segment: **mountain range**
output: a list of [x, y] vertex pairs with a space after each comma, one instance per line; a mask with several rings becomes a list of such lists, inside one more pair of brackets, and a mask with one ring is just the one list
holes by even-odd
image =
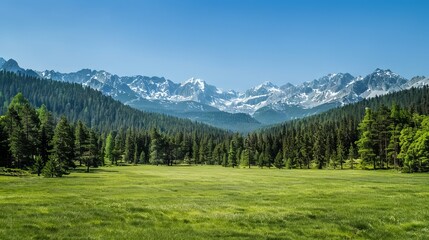
[[247, 132], [269, 124], [273, 124], [322, 112], [329, 109], [377, 96], [414, 87], [418, 87], [429, 84], [429, 78], [420, 76], [413, 78], [409, 80], [389, 70], [377, 69], [368, 75], [355, 77], [348, 73], [341, 73], [329, 74], [320, 78], [297, 85], [288, 83], [281, 86], [276, 85], [270, 82], [265, 82], [244, 92], [240, 92], [232, 90], [226, 91], [209, 84], [199, 78], [192, 78], [181, 83], [176, 83], [163, 77], [131, 76], [119, 76], [102, 70], [100, 71], [85, 69], [76, 72], [62, 73], [51, 70], [39, 71], [21, 68], [15, 60], [11, 59], [7, 60], [0, 58], [0, 70], [10, 71], [40, 78], [81, 84], [100, 91], [104, 94], [140, 110], [162, 113], [207, 123], [214, 126], [236, 131]]

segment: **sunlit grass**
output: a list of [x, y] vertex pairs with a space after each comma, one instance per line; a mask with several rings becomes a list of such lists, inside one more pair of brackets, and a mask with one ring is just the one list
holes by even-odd
[[429, 235], [429, 174], [401, 174], [394, 171], [308, 170], [246, 169], [236, 169], [211, 166], [186, 167], [142, 166], [100, 168], [91, 173], [76, 172], [63, 178], [51, 179], [40, 177], [0, 177], [0, 239], [205, 239], [209, 238], [256, 239], [424, 239]]

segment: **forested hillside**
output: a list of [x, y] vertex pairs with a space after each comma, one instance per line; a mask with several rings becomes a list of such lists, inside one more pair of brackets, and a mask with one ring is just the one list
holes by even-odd
[[140, 111], [125, 105], [109, 97], [103, 95], [99, 92], [88, 87], [83, 87], [79, 84], [67, 83], [49, 80], [41, 80], [37, 78], [15, 74], [10, 72], [0, 71], [0, 114], [4, 114], [11, 100], [16, 94], [21, 93], [28, 99], [33, 106], [39, 107], [43, 104], [56, 116], [65, 115], [69, 121], [74, 122], [80, 120], [90, 127], [102, 131], [119, 130], [125, 128], [131, 128], [148, 130], [152, 128], [156, 128], [163, 132], [170, 134], [181, 132], [197, 132], [198, 134], [207, 133], [221, 135], [226, 134], [226, 131], [188, 120], [159, 114]]
[[[359, 168], [388, 168], [392, 167], [401, 168], [410, 158], [408, 147], [404, 145], [417, 141], [427, 129], [426, 122], [427, 116], [420, 116], [429, 114], [429, 86], [414, 88], [366, 100], [339, 108], [317, 115], [289, 122], [249, 135], [246, 140], [250, 143], [251, 148], [257, 153], [268, 155], [265, 159], [275, 159], [276, 155], [280, 155], [287, 167], [294, 168], [324, 168], [328, 167], [335, 168], [342, 168], [347, 159], [347, 168], [353, 168], [353, 159], [360, 158]], [[421, 157], [416, 153], [414, 157], [415, 161], [420, 161], [429, 156], [420, 153]], [[413, 166], [411, 170], [416, 171], [428, 170], [425, 166], [419, 167]], [[424, 144], [420, 150], [428, 151], [427, 142], [425, 148]], [[369, 138], [369, 142], [364, 143], [363, 138]], [[406, 136], [410, 136], [407, 143]], [[399, 137], [403, 136], [402, 143]]]
[[85, 165], [88, 172], [90, 167], [96, 167], [107, 164], [117, 165], [122, 164], [158, 164], [172, 165], [178, 162], [190, 164], [224, 164], [224, 166], [237, 166], [238, 162], [235, 146], [225, 144], [229, 142], [233, 145], [234, 140], [238, 144], [242, 141], [238, 134], [233, 135], [228, 133], [205, 130], [200, 132], [196, 131], [186, 132], [177, 131], [173, 134], [162, 132], [154, 127], [149, 130], [129, 127], [126, 130], [122, 129], [104, 132], [96, 129], [87, 127], [81, 120], [70, 123], [64, 115], [59, 119], [55, 118], [45, 105], [35, 109], [22, 93], [18, 93], [10, 102], [4, 115], [0, 117], [0, 167], [15, 168], [27, 170], [50, 177], [58, 177], [69, 173], [70, 169], [80, 165]]
[[196, 164], [221, 165], [225, 167], [233, 167], [320, 168], [340, 168], [365, 169], [394, 168], [409, 172], [429, 170], [429, 98], [429, 87], [401, 91], [332, 110], [325, 113], [286, 123], [244, 136], [227, 132], [201, 124], [157, 114], [148, 114], [131, 108], [88, 88], [84, 88], [79, 85], [42, 80], [0, 72], [0, 99], [4, 107], [0, 122], [0, 166], [30, 170], [39, 174], [43, 172], [48, 176], [61, 176], [77, 165], [84, 165], [88, 168], [108, 164], [116, 165], [125, 164]]
[[[184, 160], [189, 163], [200, 164], [211, 164], [220, 163], [226, 156], [227, 148], [223, 148], [224, 142], [233, 137], [232, 133], [188, 120], [158, 114], [141, 112], [103, 95], [99, 92], [79, 85], [39, 79], [26, 76], [22, 76], [7, 72], [0, 72], [0, 101], [3, 107], [1, 112], [0, 127], [1, 132], [0, 137], [0, 166], [34, 170], [40, 174], [51, 158], [66, 169], [83, 164], [87, 166], [98, 166], [104, 164], [106, 160], [111, 164], [134, 163], [173, 164], [173, 160]], [[59, 139], [65, 140], [64, 144], [55, 142], [55, 129], [59, 129], [57, 134], [66, 134]], [[61, 153], [55, 153], [55, 144], [59, 144]], [[215, 148], [218, 154], [212, 153]]]

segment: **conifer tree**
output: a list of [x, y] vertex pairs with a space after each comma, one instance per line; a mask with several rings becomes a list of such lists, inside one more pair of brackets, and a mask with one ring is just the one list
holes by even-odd
[[54, 125], [54, 120], [52, 114], [48, 111], [46, 106], [42, 105], [37, 111], [38, 116], [40, 121], [40, 129], [39, 133], [40, 137], [40, 142], [39, 149], [42, 162], [43, 166], [49, 159], [49, 153], [52, 149], [51, 141], [53, 137], [54, 133], [55, 123]]
[[22, 125], [22, 129], [25, 137], [24, 145], [25, 151], [25, 159], [24, 166], [31, 166], [34, 160], [34, 156], [39, 154], [38, 150], [38, 146], [40, 146], [40, 137], [39, 132], [40, 122], [36, 111], [30, 104], [25, 98], [22, 103], [23, 105], [20, 113]]
[[213, 142], [212, 138], [208, 138], [210, 139], [207, 141], [206, 154], [205, 152], [206, 158], [206, 160], [207, 164], [211, 164], [210, 165], [214, 164], [213, 159]]
[[198, 160], [199, 158], [199, 163], [202, 164], [206, 163], [207, 159], [206, 160], [207, 156], [207, 151], [208, 151], [206, 143], [202, 140], [201, 141], [199, 147], [199, 151], [198, 156], [199, 154]]
[[388, 168], [389, 165], [388, 152], [388, 148], [390, 137], [390, 133], [389, 128], [392, 122], [390, 116], [391, 114], [389, 109], [385, 105], [381, 105], [377, 110], [374, 115], [375, 115], [374, 120], [373, 127], [375, 136], [375, 143], [377, 147], [377, 158], [379, 159], [379, 163], [380, 169], [384, 167], [385, 162]]
[[74, 158], [74, 136], [70, 126], [66, 118], [63, 115], [55, 128], [52, 143], [53, 147], [52, 152], [50, 163], [51, 164], [50, 169], [55, 169], [62, 172], [53, 175], [59, 176], [66, 172], [70, 167], [75, 167], [73, 160]]
[[145, 164], [143, 163], [147, 163], [146, 162], [145, 158], [146, 160], [146, 155], [144, 151], [142, 150], [139, 156], [139, 162]]
[[194, 160], [194, 164], [197, 165], [199, 162], [199, 147], [197, 143], [197, 140], [194, 139], [192, 149], [193, 153], [192, 151], [193, 154], [192, 155]]
[[161, 137], [157, 131], [156, 128], [152, 128], [150, 134], [151, 138], [150, 149], [150, 160], [149, 160], [151, 164], [154, 164], [158, 165], [161, 161], [161, 155], [160, 151], [161, 143]]
[[8, 107], [6, 115], [6, 127], [8, 130], [9, 139], [8, 140], [10, 149], [15, 167], [24, 168], [31, 166], [34, 160], [34, 156], [38, 154], [38, 149], [40, 137], [39, 132], [40, 121], [35, 110], [20, 92], [12, 100]]
[[42, 172], [45, 165], [45, 164], [41, 156], [40, 155], [36, 155], [34, 160], [33, 171], [39, 176], [40, 176]]
[[87, 142], [87, 146], [85, 148], [87, 152], [85, 153], [83, 158], [85, 163], [86, 168], [86, 172], [89, 172], [91, 166], [92, 167], [97, 167], [99, 164], [100, 154], [98, 144], [98, 139], [94, 131], [91, 130], [88, 135], [89, 135], [89, 138]]
[[224, 152], [222, 159], [222, 165], [223, 167], [227, 167], [229, 165], [228, 158], [227, 154], [225, 153]]
[[376, 159], [375, 157], [376, 155], [374, 151], [375, 139], [375, 135], [374, 131], [373, 126], [374, 121], [371, 109], [370, 108], [366, 108], [364, 117], [362, 121], [359, 125], [358, 129], [360, 132], [360, 137], [358, 141], [356, 143], [358, 147], [358, 152], [360, 155], [362, 160], [364, 164], [368, 163], [373, 162], [373, 168], [376, 169]]
[[123, 158], [124, 162], [128, 163], [132, 163], [134, 159], [134, 145], [135, 147], [134, 141], [134, 137], [131, 131], [131, 129], [128, 129], [126, 135], [125, 145], [124, 152], [124, 156]]
[[411, 147], [413, 142], [415, 133], [413, 128], [411, 127], [405, 127], [401, 132], [400, 139], [399, 137], [401, 147], [400, 154], [399, 152], [398, 158], [403, 159], [404, 165], [407, 171], [411, 173], [411, 172], [415, 171], [416, 155], [416, 153], [412, 147]]
[[115, 150], [114, 140], [112, 132], [111, 131], [107, 137], [105, 147], [105, 159], [111, 163], [112, 165], [115, 164], [115, 159], [114, 148]]
[[344, 148], [342, 143], [340, 141], [337, 146], [337, 150], [336, 152], [337, 156], [336, 156], [340, 165], [340, 168], [343, 169], [344, 157]]
[[88, 140], [89, 136], [88, 131], [82, 121], [78, 121], [76, 125], [75, 132], [75, 144], [74, 142], [75, 148], [75, 156], [78, 161], [81, 167], [84, 155], [84, 154], [87, 150], [86, 148], [88, 144]]
[[284, 167], [283, 154], [280, 152], [278, 152], [275, 158], [274, 165], [276, 168], [281, 169]]
[[236, 151], [234, 143], [234, 141], [231, 141], [230, 143], [228, 155], [228, 161], [233, 168], [236, 166], [237, 166]]
[[354, 165], [355, 151], [353, 144], [351, 144], [349, 150], [348, 158], [349, 158], [350, 165], [351, 169], [354, 169]]
[[23, 168], [23, 163], [26, 156], [26, 150], [25, 145], [26, 147], [26, 141], [24, 133], [18, 113], [15, 109], [9, 108], [6, 116], [7, 118], [8, 135], [9, 148], [13, 159], [12, 166], [19, 168]]
[[250, 158], [249, 149], [245, 149], [242, 153], [240, 164], [241, 166], [250, 168], [251, 164], [250, 162]]
[[139, 156], [137, 143], [135, 143], [134, 146], [134, 152], [133, 161], [134, 159], [133, 163], [135, 164], [138, 164], [139, 162]]
[[118, 166], [118, 160], [123, 158], [122, 138], [120, 133], [118, 133], [117, 135], [116, 133], [115, 140], [113, 154], [113, 158], [116, 166], [117, 164]]
[[62, 165], [58, 160], [53, 157], [51, 157], [45, 165], [42, 171], [42, 175], [45, 177], [50, 178], [57, 177], [61, 177], [66, 173]]
[[313, 149], [313, 158], [315, 161], [317, 165], [318, 169], [322, 169], [325, 163], [325, 152], [322, 138], [323, 138], [321, 129], [319, 128], [318, 128], [314, 136], [315, 137]]
[[259, 168], [263, 168], [265, 165], [265, 159], [264, 154], [262, 151], [258, 156], [258, 166]]

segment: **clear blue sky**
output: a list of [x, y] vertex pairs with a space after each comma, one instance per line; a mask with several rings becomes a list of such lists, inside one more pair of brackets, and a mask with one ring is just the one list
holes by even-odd
[[52, 69], [64, 72], [76, 71], [82, 68], [102, 69], [121, 75], [133, 75], [164, 76], [178, 83], [192, 77], [198, 77], [221, 88], [243, 90], [265, 81], [271, 81], [279, 85], [290, 82], [295, 84], [311, 80], [332, 72], [349, 72], [354, 75], [368, 74], [378, 67], [390, 69], [406, 77], [417, 75], [429, 75], [429, 1], [403, 0], [361, 0], [357, 1], [347, 0], [298, 0], [294, 1], [280, 0], [156, 0], [150, 1], [40, 0], [36, 1], [2, 0], [0, 6], [0, 56], [15, 59], [24, 67], [40, 70]]

